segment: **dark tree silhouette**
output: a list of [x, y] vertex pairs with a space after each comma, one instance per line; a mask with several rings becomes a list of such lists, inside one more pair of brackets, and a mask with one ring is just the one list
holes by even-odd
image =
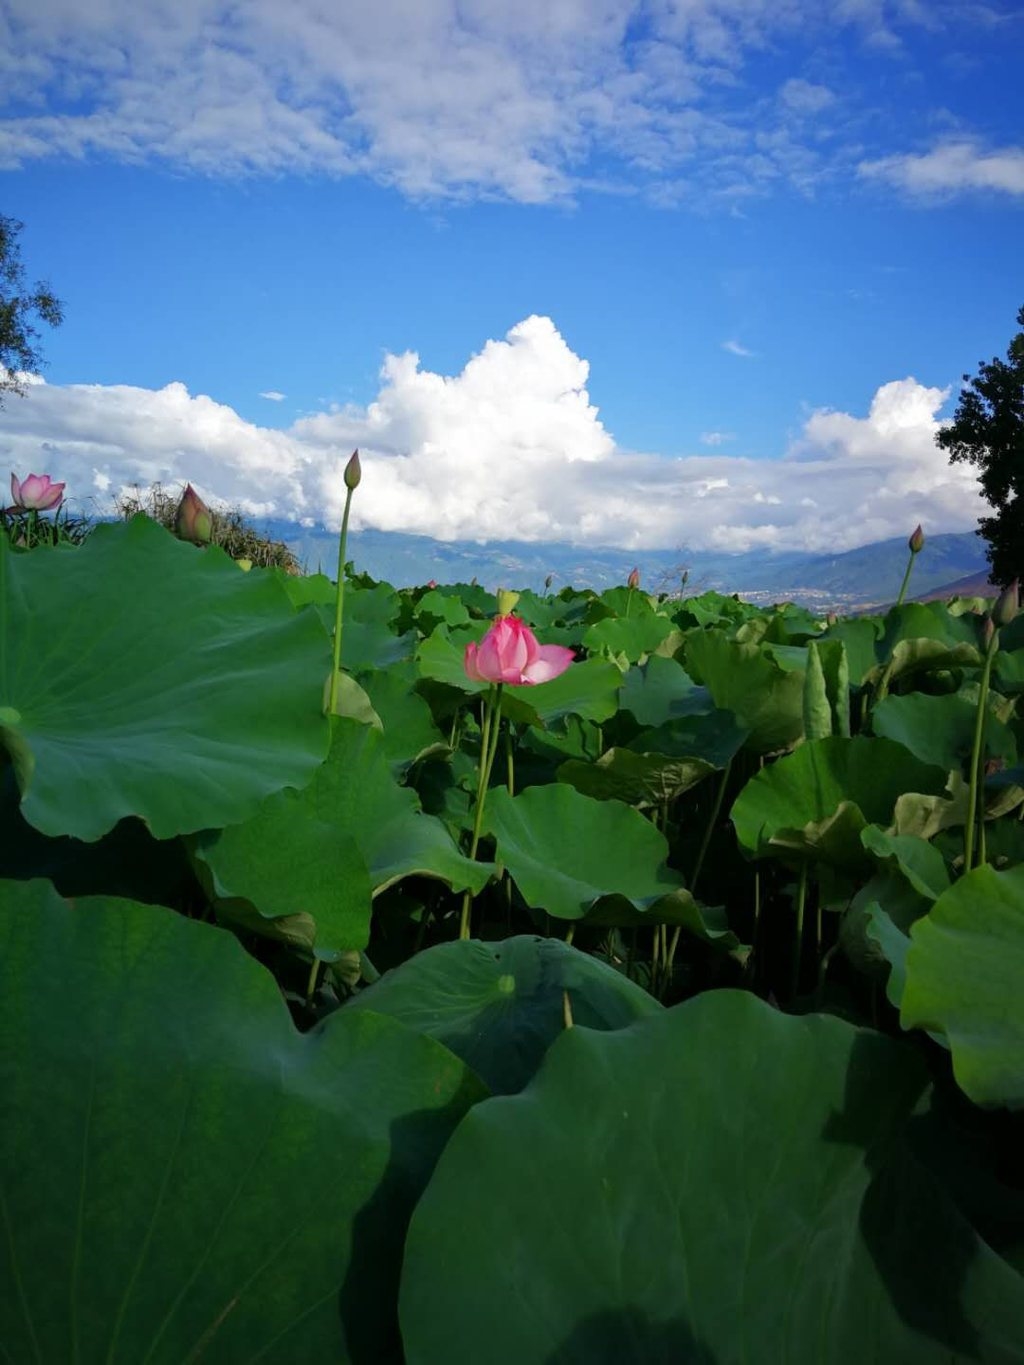
[[8, 392], [23, 393], [23, 387], [17, 373], [37, 371], [43, 362], [35, 346], [38, 332], [32, 321], [37, 318], [51, 326], [59, 325], [63, 319], [63, 307], [47, 283], [38, 282], [30, 288], [25, 282], [18, 240], [24, 225], [15, 219], [0, 214], [0, 409], [3, 405], [3, 395]]
[[979, 362], [979, 373], [974, 377], [963, 375], [965, 384], [951, 425], [941, 430], [936, 437], [938, 445], [949, 453], [951, 462], [965, 461], [978, 466], [981, 488], [995, 515], [980, 520], [978, 533], [988, 542], [987, 553], [993, 580], [1003, 586], [1024, 575], [1024, 307], [1017, 313], [1017, 323], [1022, 329], [1009, 343], [1006, 361]]

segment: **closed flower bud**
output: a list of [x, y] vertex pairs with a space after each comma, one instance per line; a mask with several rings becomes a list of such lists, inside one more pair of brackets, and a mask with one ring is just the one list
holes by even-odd
[[991, 616], [986, 616], [982, 628], [982, 640], [986, 653], [992, 645], [996, 632], [996, 630]]
[[1019, 610], [1019, 580], [1015, 579], [999, 596], [992, 610], [992, 620], [995, 628], [1002, 628], [1011, 624], [1018, 614]]
[[628, 576], [627, 583], [628, 588], [632, 590], [638, 589], [640, 585], [640, 573], [638, 567], [634, 567]]
[[551, 588], [553, 581], [553, 574], [549, 573], [546, 577], [544, 581], [544, 586], [547, 591]]
[[358, 449], [356, 449], [350, 458], [345, 468], [344, 475], [344, 483], [347, 489], [351, 490], [355, 490], [358, 486], [361, 480], [361, 468]]
[[920, 523], [909, 538], [908, 546], [912, 554], [918, 554], [921, 550], [925, 542], [925, 537]]
[[175, 521], [175, 531], [179, 538], [198, 544], [209, 544], [212, 537], [213, 524], [211, 511], [196, 493], [191, 484], [188, 484], [178, 506]]

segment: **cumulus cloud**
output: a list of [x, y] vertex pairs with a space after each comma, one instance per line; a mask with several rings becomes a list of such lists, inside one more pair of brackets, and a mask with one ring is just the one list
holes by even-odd
[[93, 385], [54, 386], [38, 380], [0, 414], [0, 458], [16, 471], [44, 471], [69, 483], [69, 492], [102, 508], [118, 488], [157, 481], [172, 485], [190, 479], [207, 499], [241, 505], [249, 514], [339, 526], [344, 500], [343, 469], [353, 447], [360, 447], [364, 478], [353, 504], [353, 527], [422, 533], [442, 539], [556, 541], [635, 548], [776, 548], [843, 549], [905, 532], [920, 521], [928, 531], [972, 529], [984, 507], [971, 469], [950, 464], [933, 443], [946, 391], [906, 378], [880, 387], [865, 417], [826, 410], [813, 411], [785, 458], [770, 460], [718, 452], [669, 457], [623, 450], [604, 426], [588, 392], [589, 364], [571, 350], [550, 319], [533, 316], [484, 346], [457, 375], [425, 371], [414, 352], [386, 357], [375, 401], [303, 418], [284, 431], [259, 427], [208, 396], [192, 396], [177, 382], [159, 390]]
[[[755, 73], [752, 56], [797, 40], [842, 63], [853, 39], [862, 49], [919, 27], [924, 7], [906, 0], [558, 0], [379, 0], [373, 4], [267, 0], [184, 0], [173, 5], [111, 0], [89, 6], [66, 0], [11, 0], [0, 19], [0, 167], [12, 168], [42, 157], [101, 157], [136, 162], [152, 158], [208, 174], [328, 173], [370, 175], [413, 196], [505, 196], [528, 204], [570, 198], [582, 184], [628, 182], [664, 199], [685, 199], [687, 186], [729, 193], [794, 180], [802, 187], [844, 158], [838, 144], [826, 153], [814, 136], [798, 149], [777, 125], [813, 115], [818, 125], [833, 102], [831, 89], [799, 77], [785, 82], [779, 95]], [[957, 23], [957, 0], [935, 0], [928, 10]]]
[[926, 154], [895, 156], [861, 162], [857, 170], [862, 177], [880, 179], [921, 197], [954, 195], [965, 192], [994, 191], [1012, 195], [1024, 195], [1024, 147], [1014, 146], [986, 151], [971, 141], [954, 141], [942, 144]]

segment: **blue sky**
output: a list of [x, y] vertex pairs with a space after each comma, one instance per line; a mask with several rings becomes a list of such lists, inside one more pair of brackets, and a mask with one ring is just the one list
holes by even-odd
[[368, 452], [359, 515], [367, 526], [441, 534], [733, 548], [845, 547], [913, 528], [969, 530], [981, 509], [968, 470], [949, 470], [933, 445], [936, 422], [952, 410], [961, 373], [1006, 348], [1024, 292], [1020, 239], [1024, 218], [1024, 6], [895, 0], [380, 0], [373, 6], [256, 0], [239, 10], [213, 0], [164, 5], [108, 0], [86, 12], [70, 0], [13, 0], [0, 15], [0, 211], [24, 220], [23, 255], [30, 275], [47, 275], [66, 305], [65, 326], [44, 336], [45, 378], [0, 412], [0, 452], [19, 467], [45, 467], [95, 497], [134, 480], [190, 478], [213, 498], [239, 499], [254, 512], [331, 522], [340, 507], [340, 469], [353, 443]]

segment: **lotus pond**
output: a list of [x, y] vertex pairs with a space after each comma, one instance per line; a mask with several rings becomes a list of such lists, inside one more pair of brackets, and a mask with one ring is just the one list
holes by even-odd
[[0, 1360], [10, 1365], [383, 1364], [434, 1365], [920, 1365], [1024, 1361], [1024, 618], [975, 600], [897, 606], [883, 616], [825, 621], [791, 605], [765, 611], [727, 597], [655, 598], [637, 587], [520, 595], [514, 613], [542, 645], [571, 649], [573, 661], [548, 682], [497, 687], [464, 663], [492, 626], [497, 598], [475, 584], [401, 590], [351, 574], [334, 674], [335, 587], [327, 578], [240, 567], [219, 550], [186, 545], [144, 517], [98, 529], [81, 545], [19, 551], [0, 536], [0, 961]]

